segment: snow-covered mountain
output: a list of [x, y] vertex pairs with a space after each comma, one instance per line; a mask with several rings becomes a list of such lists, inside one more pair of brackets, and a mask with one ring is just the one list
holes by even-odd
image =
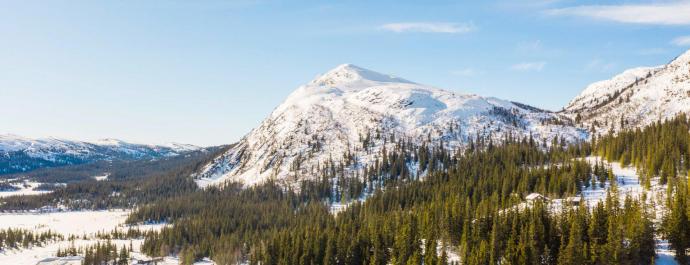
[[582, 126], [600, 133], [605, 133], [611, 130], [618, 131], [622, 128], [632, 128], [646, 126], [653, 122], [671, 118], [680, 113], [688, 113], [690, 109], [690, 50], [670, 62], [669, 64], [655, 67], [644, 67], [628, 70], [608, 80], [597, 82], [589, 86], [565, 107], [563, 113], [574, 119]]
[[9, 173], [22, 172], [44, 167], [58, 166], [85, 163], [100, 160], [123, 159], [148, 159], [173, 156], [200, 149], [200, 147], [190, 145], [173, 143], [165, 145], [153, 145], [135, 144], [113, 139], [107, 139], [91, 142], [76, 141], [54, 138], [34, 139], [8, 134], [0, 135], [0, 173]]
[[254, 129], [227, 152], [218, 157], [196, 176], [201, 185], [222, 183], [227, 180], [240, 181], [248, 185], [259, 183], [270, 178], [281, 180], [293, 177], [310, 177], [310, 170], [329, 161], [339, 161], [347, 152], [356, 158], [355, 168], [369, 164], [393, 135], [395, 139], [405, 138], [416, 144], [426, 140], [449, 147], [461, 146], [477, 135], [488, 136], [498, 139], [510, 134], [516, 136], [532, 136], [537, 139], [549, 140], [555, 137], [562, 137], [571, 141], [587, 137], [584, 131], [572, 126], [570, 120], [564, 116], [525, 105], [503, 100], [447, 91], [416, 83], [397, 77], [381, 74], [352, 65], [347, 64], [339, 66], [296, 90], [263, 121], [258, 128]]

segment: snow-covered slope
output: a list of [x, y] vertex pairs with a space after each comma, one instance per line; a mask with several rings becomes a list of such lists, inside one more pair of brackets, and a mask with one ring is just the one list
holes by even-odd
[[604, 133], [611, 129], [618, 131], [622, 128], [632, 128], [646, 126], [653, 122], [673, 117], [679, 113], [688, 113], [690, 109], [690, 50], [666, 65], [655, 67], [647, 67], [631, 69], [609, 80], [602, 81], [592, 84], [566, 106], [564, 113], [579, 122], [581, 126], [588, 128], [594, 127], [595, 131]]
[[[323, 164], [327, 161], [338, 161], [347, 153], [353, 154], [356, 159], [355, 168], [369, 164], [392, 134], [397, 139], [404, 138], [416, 143], [426, 140], [452, 147], [460, 146], [476, 135], [489, 136], [498, 139], [508, 134], [519, 136], [533, 136], [538, 139], [550, 139], [557, 137], [573, 140], [585, 137], [584, 132], [570, 125], [565, 117], [525, 105], [498, 99], [451, 92], [419, 84], [400, 78], [378, 73], [345, 63], [297, 89], [257, 127], [226, 153], [217, 158], [196, 176], [203, 185], [221, 183], [227, 180], [240, 181], [250, 185], [272, 178], [280, 180], [292, 177], [310, 177], [313, 168]], [[375, 138], [372, 148], [364, 148], [364, 143]]]
[[22, 172], [39, 168], [84, 163], [98, 160], [119, 159], [145, 159], [172, 156], [200, 149], [194, 146], [182, 144], [152, 145], [134, 144], [114, 139], [107, 139], [91, 142], [74, 141], [54, 138], [32, 139], [10, 134], [0, 135], [0, 173], [7, 173]]

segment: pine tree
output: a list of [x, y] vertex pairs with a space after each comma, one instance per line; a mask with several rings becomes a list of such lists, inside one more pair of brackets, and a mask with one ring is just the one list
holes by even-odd
[[583, 253], [584, 248], [584, 244], [582, 240], [583, 229], [578, 219], [574, 217], [571, 222], [567, 245], [564, 249], [559, 256], [559, 265], [578, 265], [583, 264], [585, 260], [585, 256]]
[[672, 248], [675, 253], [675, 258], [679, 264], [684, 265], [688, 264], [687, 251], [690, 246], [690, 230], [687, 228], [690, 227], [690, 221], [688, 220], [687, 207], [687, 200], [685, 192], [683, 190], [679, 189], [675, 195], [675, 199], [670, 207], [669, 213], [665, 220], [666, 235]]

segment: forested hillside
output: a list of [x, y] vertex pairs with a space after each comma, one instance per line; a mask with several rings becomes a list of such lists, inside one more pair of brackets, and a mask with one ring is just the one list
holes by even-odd
[[[224, 149], [168, 163], [178, 165], [149, 164], [117, 169], [108, 181], [84, 181], [70, 184], [44, 196], [4, 198], [3, 210], [15, 210], [67, 203], [70, 207], [95, 209], [138, 206], [129, 218], [129, 223], [166, 222], [173, 224], [157, 232], [147, 233], [141, 250], [149, 256], [179, 255], [185, 265], [208, 256], [218, 264], [245, 262], [252, 264], [452, 264], [456, 263], [469, 264], [653, 264], [656, 258], [657, 240], [667, 240], [680, 264], [688, 264], [685, 254], [690, 245], [688, 206], [690, 188], [687, 181], [690, 132], [690, 122], [684, 114], [672, 120], [653, 124], [643, 129], [595, 136], [591, 142], [568, 143], [560, 138], [545, 142], [528, 137], [519, 138], [506, 136], [499, 142], [483, 137], [472, 137], [464, 149], [448, 150], [444, 145], [425, 142], [419, 143], [388, 137], [391, 143], [374, 155], [376, 162], [353, 176], [345, 171], [350, 155], [344, 152], [342, 162], [323, 163], [318, 170], [319, 179], [299, 181], [297, 186], [272, 181], [249, 187], [239, 183], [228, 183], [220, 187], [198, 188], [190, 176]], [[618, 183], [607, 165], [582, 158], [596, 156], [636, 167], [648, 189], [651, 183], [662, 183], [668, 195], [660, 207], [651, 204], [646, 195], [619, 197]], [[601, 202], [593, 205], [569, 203], [595, 187], [608, 187], [609, 192]], [[539, 194], [544, 199], [526, 200], [529, 194]]]
[[[73, 210], [123, 208], [129, 208], [140, 203], [150, 202], [157, 199], [190, 193], [199, 189], [194, 181], [188, 176], [197, 171], [219, 153], [225, 151], [228, 147], [218, 147], [200, 151], [196, 151], [183, 155], [151, 161], [106, 161], [89, 164], [57, 168], [43, 169], [24, 174], [12, 175], [4, 175], [9, 178], [27, 178], [32, 180], [51, 183], [56, 182], [67, 182], [67, 185], [54, 188], [53, 192], [41, 195], [27, 196], [15, 196], [0, 199], [0, 211], [28, 210], [46, 206], [57, 207], [61, 206]], [[93, 176], [107, 175], [107, 181], [97, 181]]]
[[[366, 175], [348, 180], [339, 175], [337, 166], [324, 166], [323, 180], [304, 182], [298, 190], [287, 190], [272, 182], [247, 189], [235, 184], [162, 200], [141, 208], [130, 216], [130, 222], [169, 220], [175, 225], [147, 237], [143, 249], [150, 255], [180, 254], [186, 265], [203, 257], [210, 257], [220, 265], [246, 260], [252, 264], [446, 264], [460, 261], [469, 264], [654, 264], [657, 239], [668, 238], [680, 264], [688, 264], [683, 252], [689, 248], [687, 185], [688, 128], [689, 122], [685, 115], [671, 121], [654, 124], [644, 129], [598, 137], [594, 141], [568, 145], [556, 141], [550, 145], [528, 139], [506, 139], [500, 146], [484, 139], [475, 139], [464, 151], [446, 150], [424, 145], [390, 150], [380, 155], [379, 162]], [[616, 181], [612, 182], [610, 170], [599, 164], [590, 164], [580, 158], [598, 154], [608, 159], [635, 165], [645, 173], [646, 179], [664, 179], [670, 194], [662, 220], [657, 220], [655, 207], [643, 197], [618, 199]], [[554, 198], [577, 196], [591, 185], [610, 185], [611, 189], [604, 201], [591, 207], [561, 205], [556, 208], [548, 200], [523, 203], [526, 195], [536, 192]], [[418, 179], [409, 176], [399, 164], [419, 162], [426, 176]], [[335, 202], [350, 203], [346, 210], [335, 214], [328, 206]]]

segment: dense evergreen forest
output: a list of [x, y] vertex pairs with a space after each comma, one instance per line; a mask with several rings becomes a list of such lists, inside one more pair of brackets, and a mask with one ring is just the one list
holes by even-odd
[[[2, 177], [11, 178], [23, 177], [36, 181], [57, 182], [67, 182], [66, 186], [56, 186], [49, 183], [40, 186], [52, 189], [52, 193], [32, 196], [15, 196], [0, 199], [0, 211], [16, 211], [34, 209], [46, 206], [64, 206], [73, 210], [94, 209], [129, 208], [138, 204], [154, 201], [160, 198], [172, 197], [197, 191], [199, 187], [188, 177], [228, 147], [222, 147], [189, 153], [185, 155], [149, 161], [106, 161], [93, 164], [37, 170], [21, 176], [6, 175]], [[108, 173], [108, 181], [97, 181], [92, 177]]]
[[[348, 169], [349, 161], [356, 159], [345, 153], [341, 162], [325, 163], [318, 171], [319, 178], [301, 181], [291, 186], [271, 181], [249, 188], [237, 183], [200, 190], [188, 176], [215, 155], [198, 156], [164, 173], [157, 171], [144, 177], [119, 177], [103, 182], [89, 181], [70, 184], [38, 199], [14, 198], [5, 199], [2, 208], [7, 210], [26, 209], [47, 204], [68, 202], [75, 208], [105, 208], [138, 205], [127, 222], [168, 222], [173, 224], [157, 232], [143, 234], [145, 240], [142, 250], [149, 256], [179, 255], [185, 265], [208, 256], [219, 264], [249, 263], [254, 264], [450, 264], [460, 261], [466, 264], [654, 264], [657, 239], [668, 239], [680, 264], [689, 264], [686, 253], [690, 245], [689, 195], [688, 174], [690, 150], [690, 122], [684, 114], [672, 120], [653, 124], [643, 129], [594, 136], [591, 142], [566, 143], [560, 138], [545, 143], [529, 138], [506, 137], [497, 144], [489, 138], [474, 138], [462, 150], [447, 150], [442, 144], [429, 142], [416, 143], [390, 136], [393, 147], [382, 148], [375, 164], [353, 171]], [[654, 180], [668, 187], [664, 211], [660, 213], [645, 198], [619, 197], [613, 170], [601, 162], [592, 164], [582, 157], [597, 156], [637, 168], [647, 188]], [[549, 199], [577, 197], [590, 186], [611, 187], [604, 201], [592, 207], [564, 204], [556, 208]], [[537, 192], [547, 199], [525, 202], [525, 196]], [[337, 210], [331, 205], [347, 205], [344, 210]]]
[[[654, 124], [644, 129], [597, 137], [591, 142], [565, 145], [560, 139], [547, 144], [528, 139], [506, 138], [498, 145], [487, 139], [475, 139], [462, 151], [448, 150], [426, 143], [411, 148], [409, 143], [401, 142], [398, 148], [382, 152], [378, 163], [353, 176], [342, 175], [342, 164], [323, 165], [321, 179], [302, 182], [299, 187], [288, 188], [272, 182], [244, 189], [238, 184], [166, 198], [140, 208], [130, 216], [130, 222], [155, 221], [171, 221], [174, 226], [147, 235], [143, 250], [153, 256], [179, 254], [186, 265], [203, 257], [210, 257], [219, 264], [232, 264], [245, 260], [252, 264], [445, 264], [458, 259], [464, 264], [653, 264], [655, 259], [655, 240], [662, 237], [669, 240], [680, 264], [689, 264], [685, 254], [690, 245], [690, 223], [688, 219], [688, 144], [690, 123], [685, 115], [670, 121]], [[644, 182], [656, 177], [668, 186], [668, 199], [662, 222], [655, 222], [655, 208], [647, 203], [645, 196], [620, 200], [611, 169], [601, 164], [592, 165], [580, 158], [597, 154], [609, 160], [636, 166], [644, 175]], [[526, 195], [536, 192], [554, 198], [578, 196], [581, 190], [591, 185], [608, 184], [612, 187], [605, 201], [593, 207], [571, 206], [553, 209], [547, 201], [537, 201], [519, 208]], [[405, 165], [416, 163], [426, 174], [419, 179], [406, 172]], [[329, 203], [349, 203], [345, 211], [334, 213], [329, 208]]]

